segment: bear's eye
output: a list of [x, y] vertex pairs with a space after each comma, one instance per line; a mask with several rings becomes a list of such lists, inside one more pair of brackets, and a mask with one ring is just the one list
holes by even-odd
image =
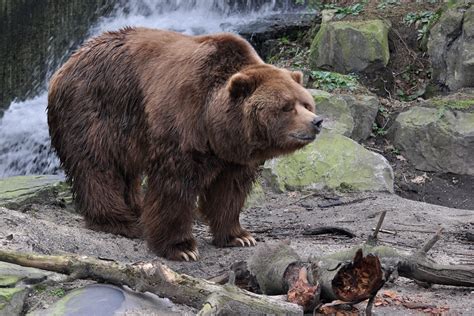
[[282, 109], [283, 112], [288, 112], [292, 111], [294, 107], [292, 103], [287, 103]]
[[311, 105], [307, 103], [303, 103], [304, 108], [305, 108], [310, 111], [312, 110], [312, 109]]

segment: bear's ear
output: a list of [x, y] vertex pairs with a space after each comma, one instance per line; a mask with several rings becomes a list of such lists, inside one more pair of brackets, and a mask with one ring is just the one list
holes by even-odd
[[255, 79], [248, 75], [241, 73], [236, 73], [230, 78], [226, 88], [229, 92], [232, 98], [244, 97], [249, 95], [253, 93], [256, 88], [256, 83]]
[[301, 85], [303, 85], [303, 73], [300, 71], [292, 71], [291, 73], [291, 77], [298, 83]]

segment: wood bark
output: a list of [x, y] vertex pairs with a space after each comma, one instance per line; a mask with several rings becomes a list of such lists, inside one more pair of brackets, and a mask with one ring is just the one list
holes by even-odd
[[140, 262], [133, 264], [122, 264], [114, 261], [97, 259], [85, 256], [71, 255], [54, 256], [22, 253], [0, 249], [0, 261], [66, 274], [73, 279], [88, 279], [118, 285], [126, 285], [138, 291], [154, 293], [161, 297], [167, 297], [176, 303], [188, 305], [199, 309], [204, 306], [206, 310], [212, 310], [212, 303], [227, 301], [233, 309], [243, 314], [272, 314], [303, 315], [302, 308], [297, 305], [286, 302], [264, 295], [257, 294], [243, 290], [233, 285], [220, 285], [206, 280], [175, 272], [165, 265], [158, 261], [146, 262]]

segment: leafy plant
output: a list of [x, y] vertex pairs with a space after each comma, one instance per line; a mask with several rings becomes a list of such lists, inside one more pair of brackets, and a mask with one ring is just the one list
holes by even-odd
[[383, 127], [379, 127], [375, 121], [372, 126], [372, 130], [375, 135], [378, 136], [384, 136], [386, 135], [388, 131]]
[[428, 33], [432, 24], [436, 22], [439, 18], [441, 14], [440, 12], [426, 11], [421, 12], [411, 12], [407, 14], [404, 18], [405, 24], [410, 25], [415, 25], [418, 34], [417, 39], [420, 40], [424, 38]]
[[65, 290], [61, 288], [56, 288], [58, 289], [51, 289], [49, 292], [49, 293], [51, 296], [62, 297], [66, 295]]
[[400, 0], [383, 0], [382, 2], [377, 5], [377, 9], [382, 10], [384, 10], [386, 7], [391, 6], [400, 5]]
[[360, 3], [357, 3], [350, 6], [344, 7], [335, 7], [336, 13], [335, 17], [338, 19], [342, 19], [347, 16], [351, 15], [355, 16], [360, 14], [364, 9], [364, 5]]
[[391, 149], [391, 153], [395, 155], [400, 155], [400, 150], [399, 149], [394, 147], [394, 148]]
[[295, 0], [295, 3], [299, 5], [304, 5], [306, 4], [309, 8], [319, 10], [327, 9], [331, 9], [335, 10], [335, 19], [342, 19], [349, 15], [359, 15], [364, 9], [364, 1], [359, 2], [348, 6], [341, 6], [334, 4], [325, 4], [320, 0]]
[[344, 75], [338, 73], [323, 71], [311, 71], [310, 78], [313, 82], [314, 88], [330, 91], [337, 89], [347, 89], [352, 90], [357, 87], [358, 83], [357, 78], [354, 74]]

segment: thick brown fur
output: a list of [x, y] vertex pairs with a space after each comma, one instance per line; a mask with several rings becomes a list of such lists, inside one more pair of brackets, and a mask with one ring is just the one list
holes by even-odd
[[[196, 201], [199, 196], [199, 210], [208, 222], [217, 246], [240, 245], [253, 240], [248, 232], [240, 226], [239, 215], [261, 163], [267, 159], [294, 151], [313, 140], [320, 127], [320, 121], [314, 113], [314, 103], [310, 95], [301, 85], [301, 73], [284, 70], [265, 64], [246, 41], [233, 34], [220, 34], [194, 37], [168, 31], [139, 28], [127, 28], [117, 32], [108, 32], [85, 43], [51, 79], [48, 103], [48, 121], [52, 143], [71, 182], [78, 208], [84, 214], [87, 225], [93, 229], [135, 237], [143, 234], [150, 248], [159, 255], [178, 260], [197, 256], [196, 243], [191, 233]], [[140, 184], [144, 174], [148, 180], [148, 188], [143, 197]]]

